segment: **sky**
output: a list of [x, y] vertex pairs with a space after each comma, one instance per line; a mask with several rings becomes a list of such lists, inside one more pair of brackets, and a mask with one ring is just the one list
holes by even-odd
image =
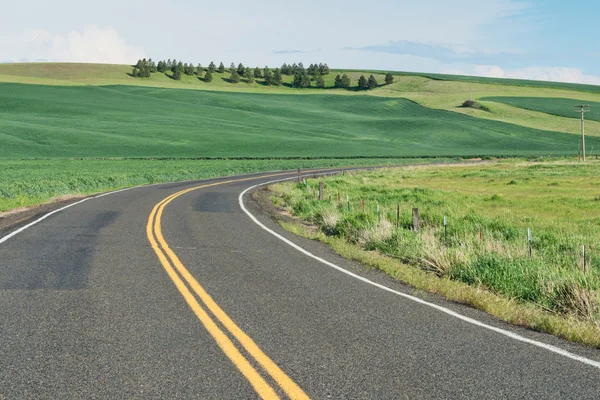
[[369, 2], [353, 0], [305, 0], [301, 2], [287, 2], [280, 0], [228, 1], [180, 0], [161, 1], [149, 0], [106, 0], [93, 2], [84, 0], [30, 0], [26, 2], [8, 2], [0, 15], [0, 62], [54, 61], [132, 64], [140, 58], [173, 59], [206, 65], [212, 61], [228, 65], [232, 62], [252, 66], [279, 66], [284, 63], [327, 63], [332, 68], [365, 69], [429, 72], [600, 84], [600, 40], [596, 21], [600, 16], [600, 1], [582, 0], [573, 5], [563, 0], [424, 0], [373, 0]]

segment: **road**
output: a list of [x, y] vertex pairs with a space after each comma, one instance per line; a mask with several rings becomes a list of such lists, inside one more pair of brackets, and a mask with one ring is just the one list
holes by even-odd
[[[240, 207], [240, 194], [253, 185], [295, 175], [277, 173], [140, 187], [90, 199], [62, 210], [0, 243], [0, 399], [161, 398], [242, 399], [252, 398], [379, 399], [508, 399], [600, 399], [600, 352], [546, 335], [507, 325], [479, 311], [429, 295], [412, 296], [413, 290], [385, 275], [339, 257], [322, 244], [296, 237], [284, 231], [246, 194], [241, 201], [254, 220]], [[282, 238], [292, 241], [305, 252], [288, 245]]]

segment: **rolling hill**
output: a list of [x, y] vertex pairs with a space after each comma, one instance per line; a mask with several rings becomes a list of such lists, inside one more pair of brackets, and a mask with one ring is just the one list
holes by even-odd
[[[147, 157], [190, 158], [235, 157], [239, 158], [332, 157], [383, 157], [517, 155], [577, 154], [579, 137], [569, 134], [538, 130], [511, 124], [474, 118], [456, 113], [426, 108], [406, 99], [369, 96], [295, 95], [198, 91], [128, 86], [53, 86], [0, 83], [0, 135], [3, 145], [0, 149], [0, 158], [85, 157], [105, 158], [116, 157], [141, 158]], [[590, 144], [600, 146], [600, 139], [592, 138]]]
[[[184, 76], [179, 82], [162, 73], [147, 79], [132, 78], [130, 66], [90, 64], [33, 64], [0, 64], [0, 167], [3, 173], [0, 183], [0, 211], [38, 204], [58, 195], [90, 193], [141, 184], [278, 169], [391, 164], [414, 162], [405, 157], [543, 156], [577, 155], [579, 147], [579, 122], [561, 111], [566, 106], [571, 113], [571, 101], [600, 102], [600, 93], [581, 85], [544, 84], [422, 74], [397, 73], [393, 84], [365, 92], [332, 88], [334, 76], [343, 71], [333, 70], [326, 78], [326, 89], [292, 89], [289, 84], [292, 78], [285, 75], [283, 87], [267, 87], [259, 80], [253, 84], [229, 82], [226, 74], [216, 74], [210, 85], [193, 76]], [[600, 148], [600, 121], [590, 120], [586, 126], [589, 147]], [[458, 107], [470, 96], [489, 107], [490, 112]], [[543, 98], [531, 107], [524, 107], [525, 97]], [[364, 71], [347, 71], [354, 83]], [[383, 74], [375, 74], [381, 83]], [[506, 97], [519, 99], [506, 101]]]
[[[458, 107], [469, 98], [477, 100], [493, 97], [531, 97], [577, 99], [588, 102], [600, 102], [600, 86], [546, 82], [513, 80], [433, 74], [394, 72], [395, 83], [366, 92], [333, 89], [335, 74], [347, 73], [355, 86], [360, 75], [374, 73], [379, 83], [383, 83], [384, 71], [365, 71], [333, 70], [325, 78], [326, 89], [294, 89], [289, 86], [293, 77], [284, 75], [284, 85], [278, 88], [265, 86], [260, 78], [253, 85], [243, 81], [235, 85], [228, 81], [229, 74], [214, 73], [214, 81], [208, 84], [194, 76], [183, 75], [181, 81], [174, 81], [168, 74], [154, 73], [151, 78], [134, 78], [129, 76], [133, 67], [126, 65], [83, 64], [65, 63], [17, 63], [13, 64], [0, 64], [0, 82], [63, 86], [97, 86], [120, 85], [234, 92], [294, 94], [361, 96], [367, 95], [381, 97], [406, 98], [426, 107], [469, 115], [477, 118], [505, 122], [541, 130], [579, 134], [579, 126], [569, 118], [514, 106], [500, 102], [484, 101], [490, 112]], [[600, 123], [592, 120], [586, 127], [589, 136], [600, 136]]]

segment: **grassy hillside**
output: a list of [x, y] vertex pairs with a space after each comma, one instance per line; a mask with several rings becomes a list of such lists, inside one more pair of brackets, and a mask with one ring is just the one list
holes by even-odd
[[[347, 91], [333, 88], [333, 81], [339, 70], [333, 70], [326, 78], [327, 89], [311, 89], [299, 90], [288, 87], [293, 77], [284, 76], [285, 86], [278, 88], [264, 86], [259, 78], [256, 83], [249, 85], [245, 83], [233, 84], [228, 82], [229, 74], [215, 74], [213, 82], [208, 84], [193, 76], [183, 76], [181, 81], [174, 81], [167, 75], [158, 73], [147, 79], [134, 78], [128, 75], [132, 68], [124, 65], [80, 64], [58, 63], [29, 63], [25, 64], [0, 64], [0, 82], [8, 82], [65, 86], [66, 85], [123, 85], [237, 92], [297, 94], [373, 95], [379, 97], [398, 97], [407, 98], [427, 107], [465, 114], [479, 118], [506, 122], [536, 129], [576, 134], [580, 131], [578, 125], [568, 118], [512, 106], [507, 104], [488, 102], [489, 112], [461, 108], [458, 106], [471, 97], [477, 100], [490, 96], [515, 97], [537, 97], [582, 99], [589, 102], [600, 101], [600, 87], [558, 83], [425, 74], [395, 73], [395, 84], [366, 92]], [[591, 120], [587, 128], [589, 136], [600, 136], [600, 123]], [[355, 85], [359, 76], [369, 72], [359, 71], [347, 71]], [[379, 82], [383, 83], [383, 71], [374, 71]]]
[[[1, 158], [58, 157], [365, 157], [518, 155], [577, 154], [579, 137], [561, 133], [541, 131], [504, 123], [473, 118], [455, 113], [425, 108], [405, 99], [368, 96], [329, 96], [258, 94], [179, 90], [124, 86], [97, 87], [91, 86], [46, 86], [11, 84], [0, 84], [0, 101], [2, 112], [0, 118]], [[600, 147], [600, 139], [590, 138], [590, 145]]]
[[[401, 76], [416, 76], [439, 81], [466, 82], [471, 83], [490, 84], [505, 85], [536, 88], [545, 88], [576, 91], [595, 93], [600, 93], [600, 86], [596, 85], [572, 83], [534, 80], [484, 77], [475, 76], [429, 73], [393, 71], [377, 70], [371, 71], [364, 71], [369, 73], [384, 74], [389, 72]], [[356, 72], [359, 70], [349, 70], [348, 71]]]
[[[538, 129], [579, 134], [579, 124], [571, 118], [548, 114], [543, 112], [525, 109], [510, 105], [486, 100], [491, 97], [525, 97], [578, 99], [587, 103], [600, 102], [600, 94], [560, 89], [526, 87], [506, 85], [433, 80], [421, 77], [401, 77], [392, 85], [381, 88], [371, 93], [378, 96], [401, 97], [408, 98], [430, 108], [442, 109], [485, 119], [500, 121]], [[467, 108], [458, 107], [470, 97], [489, 107], [489, 112]], [[590, 136], [600, 136], [600, 122], [590, 121], [586, 128]]]
[[[265, 86], [263, 79], [258, 79], [252, 84], [248, 84], [244, 78], [237, 84], [229, 83], [230, 72], [221, 73], [215, 72], [211, 83], [207, 83], [195, 76], [182, 75], [181, 80], [177, 82], [171, 78], [172, 73], [155, 73], [149, 78], [137, 78], [131, 77], [132, 67], [127, 65], [89, 64], [67, 63], [15, 63], [13, 64], [0, 64], [0, 82], [25, 83], [55, 85], [91, 85], [95, 86], [114, 85], [144, 86], [204, 90], [234, 91], [243, 92], [288, 93], [308, 92], [313, 93], [323, 93], [323, 90], [316, 89], [298, 90], [291, 88], [292, 76], [283, 76], [283, 86], [278, 88]], [[329, 75], [324, 76], [327, 92], [332, 91], [348, 94], [353, 92], [333, 89], [335, 76], [341, 71], [332, 71]], [[355, 86], [362, 72], [347, 72]], [[375, 73], [375, 76], [382, 85], [384, 81], [384, 75]]]
[[[154, 74], [149, 80], [130, 77], [131, 67], [122, 65], [29, 63], [25, 64], [0, 64], [0, 167], [3, 171], [0, 187], [0, 209], [36, 204], [56, 195], [72, 193], [87, 193], [130, 185], [272, 169], [293, 168], [303, 165], [317, 166], [366, 164], [373, 165], [393, 161], [361, 157], [520, 155], [577, 154], [580, 138], [565, 133], [579, 133], [579, 123], [573, 119], [486, 100], [485, 97], [514, 97], [577, 98], [588, 103], [600, 102], [600, 94], [574, 85], [527, 85], [522, 82], [491, 81], [477, 78], [426, 76], [397, 73], [394, 84], [366, 92], [332, 88], [337, 69], [326, 77], [326, 89], [294, 89], [290, 87], [291, 77], [284, 76], [284, 87], [265, 87], [262, 82], [233, 84], [228, 81], [229, 74], [215, 74], [213, 82], [208, 84], [192, 76], [184, 76], [179, 82], [164, 74]], [[118, 160], [114, 157], [167, 159], [186, 158], [278, 158], [258, 161]], [[470, 96], [490, 107], [490, 112], [458, 108]], [[587, 125], [588, 136], [600, 136], [600, 122], [590, 120]], [[355, 84], [362, 71], [347, 71]], [[589, 137], [589, 146], [598, 148], [597, 138]], [[284, 158], [322, 158], [311, 162]], [[71, 158], [107, 158], [106, 160], [75, 160]], [[383, 73], [375, 75], [383, 83]]]
[[586, 104], [590, 106], [590, 112], [586, 114], [586, 120], [595, 121], [600, 122], [600, 102], [591, 102], [588, 100], [582, 100], [563, 98], [550, 98], [528, 97], [487, 97], [482, 100], [508, 104], [512, 106], [521, 108], [569, 118], [573, 118], [580, 119], [581, 114], [576, 111], [575, 105], [579, 105]]

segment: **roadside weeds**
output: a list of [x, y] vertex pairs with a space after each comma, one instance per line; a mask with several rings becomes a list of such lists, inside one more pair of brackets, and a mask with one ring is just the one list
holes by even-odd
[[563, 316], [551, 313], [536, 305], [522, 302], [494, 293], [480, 286], [472, 286], [461, 282], [439, 277], [435, 274], [404, 263], [400, 260], [384, 255], [377, 251], [367, 251], [340, 238], [326, 235], [315, 225], [300, 220], [276, 206], [273, 200], [276, 194], [264, 188], [254, 192], [253, 196], [260, 206], [286, 230], [301, 237], [319, 241], [330, 246], [335, 253], [345, 258], [359, 262], [382, 271], [396, 279], [419, 290], [444, 296], [448, 300], [481, 310], [506, 322], [541, 332], [548, 333], [570, 341], [600, 348], [600, 326], [596, 323], [569, 316]]

